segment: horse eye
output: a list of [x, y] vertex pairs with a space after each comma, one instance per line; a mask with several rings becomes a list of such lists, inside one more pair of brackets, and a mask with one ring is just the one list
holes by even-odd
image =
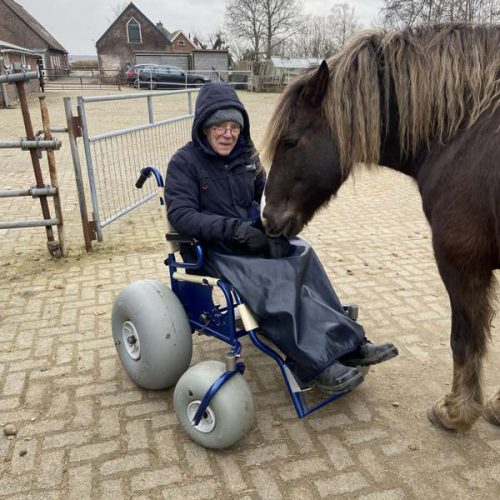
[[298, 143], [298, 139], [294, 138], [289, 138], [291, 139], [285, 139], [284, 142], [284, 147], [287, 149], [291, 149], [295, 147]]

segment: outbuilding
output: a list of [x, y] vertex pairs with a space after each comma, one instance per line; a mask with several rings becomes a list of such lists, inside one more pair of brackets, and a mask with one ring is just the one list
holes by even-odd
[[273, 56], [266, 64], [262, 66], [260, 76], [261, 85], [263, 90], [280, 90], [290, 82], [296, 76], [309, 68], [320, 65], [323, 59], [319, 58], [303, 57], [281, 57]]
[[[19, 67], [28, 71], [33, 71], [39, 69], [43, 55], [42, 53], [18, 46], [2, 40], [0, 40], [0, 74], [7, 74], [13, 71], [14, 67]], [[12, 107], [18, 100], [16, 85], [5, 83], [0, 83], [0, 108], [5, 108]], [[39, 90], [40, 84], [40, 79], [33, 79], [26, 82], [26, 89], [28, 94], [34, 94]]]
[[64, 47], [30, 14], [19, 4], [13, 0], [0, 0], [0, 33], [1, 38], [5, 43], [9, 43], [29, 51], [33, 51], [40, 55], [41, 59], [41, 66], [45, 74], [46, 78], [51, 78], [66, 75], [69, 67], [68, 53]]

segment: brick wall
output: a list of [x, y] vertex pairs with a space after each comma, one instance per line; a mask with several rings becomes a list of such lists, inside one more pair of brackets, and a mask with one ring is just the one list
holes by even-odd
[[[99, 67], [108, 74], [108, 70], [114, 70], [118, 73], [124, 72], [126, 67], [127, 62], [134, 63], [135, 59], [134, 51], [166, 51], [169, 44], [165, 38], [140, 12], [133, 8], [129, 8], [125, 14], [111, 28], [99, 42], [97, 49], [99, 63]], [[139, 23], [141, 32], [141, 43], [129, 43], [127, 33], [127, 23], [133, 18]]]
[[[4, 55], [4, 64], [7, 66], [18, 63], [31, 70], [37, 70], [36, 57], [30, 54], [12, 53], [8, 53]], [[17, 89], [15, 84], [0, 84], [3, 88], [3, 92], [0, 92], [0, 108], [5, 108], [5, 103], [3, 97], [4, 92], [6, 93], [8, 106], [11, 107], [18, 102], [18, 96]], [[34, 79], [25, 83], [28, 96], [29, 95], [33, 95], [39, 91], [39, 79]]]

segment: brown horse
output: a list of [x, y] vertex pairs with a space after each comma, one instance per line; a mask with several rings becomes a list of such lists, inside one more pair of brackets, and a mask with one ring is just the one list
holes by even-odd
[[366, 31], [356, 37], [339, 53], [291, 83], [283, 94], [269, 124], [262, 156], [271, 165], [262, 215], [267, 232], [272, 235], [294, 235], [300, 232], [317, 210], [329, 200], [359, 164], [386, 166], [410, 176], [417, 182], [431, 230], [436, 261], [450, 299], [452, 316], [451, 339], [454, 365], [452, 391], [433, 405], [427, 414], [433, 423], [450, 430], [468, 430], [481, 413], [492, 423], [500, 425], [500, 390], [484, 407], [481, 386], [482, 361], [487, 349], [493, 312], [491, 303], [495, 281], [493, 270], [500, 267], [500, 26], [450, 24], [389, 33]]

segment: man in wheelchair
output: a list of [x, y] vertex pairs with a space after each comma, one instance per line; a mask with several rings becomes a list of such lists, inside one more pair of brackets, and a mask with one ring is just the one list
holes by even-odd
[[[200, 240], [205, 252], [205, 272], [222, 278], [232, 284], [258, 319], [263, 334], [285, 354], [287, 364], [301, 385], [312, 385], [329, 394], [351, 390], [362, 382], [363, 377], [358, 368], [386, 361], [399, 353], [392, 343], [376, 345], [367, 340], [362, 326], [347, 315], [313, 249], [300, 238], [269, 237], [262, 229], [259, 208], [265, 182], [265, 175], [251, 138], [248, 114], [233, 88], [225, 83], [208, 83], [203, 86], [197, 99], [191, 140], [174, 154], [168, 166], [165, 191], [169, 222], [180, 233]], [[192, 247], [184, 244], [180, 249], [184, 261], [196, 260]]]

